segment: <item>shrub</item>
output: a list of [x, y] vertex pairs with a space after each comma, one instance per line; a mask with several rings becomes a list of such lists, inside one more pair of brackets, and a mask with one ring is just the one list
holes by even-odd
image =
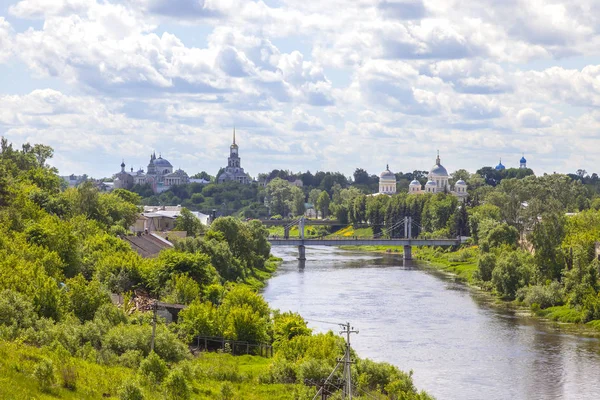
[[143, 354], [141, 350], [127, 350], [125, 353], [121, 354], [118, 361], [120, 365], [128, 368], [137, 369], [140, 365], [143, 359]]
[[478, 263], [477, 278], [485, 282], [492, 280], [492, 273], [496, 263], [496, 256], [490, 253], [485, 253], [480, 256]]
[[315, 385], [319, 382], [324, 381], [328, 377], [331, 372], [331, 370], [327, 364], [322, 362], [319, 360], [311, 358], [305, 361], [298, 366], [297, 370], [298, 380], [306, 385]]
[[52, 360], [45, 358], [38, 363], [36, 365], [33, 372], [34, 377], [37, 381], [42, 391], [46, 392], [50, 390], [52, 386], [56, 383], [55, 370]]
[[583, 322], [588, 322], [594, 320], [600, 320], [600, 295], [589, 293], [585, 298], [584, 302], [583, 318]]
[[531, 306], [534, 304], [538, 304], [540, 309], [543, 309], [563, 304], [563, 292], [561, 284], [556, 281], [554, 281], [548, 285], [537, 285], [526, 288], [526, 293], [523, 300], [526, 305]]
[[232, 384], [228, 382], [224, 382], [221, 386], [220, 391], [220, 399], [223, 400], [230, 400], [234, 398], [234, 391], [233, 386]]
[[143, 400], [144, 398], [143, 394], [141, 390], [135, 382], [129, 381], [124, 383], [119, 392], [119, 400]]
[[200, 292], [200, 287], [194, 280], [187, 275], [183, 274], [177, 274], [167, 283], [165, 301], [180, 304], [189, 304], [196, 299], [199, 298]]
[[63, 359], [59, 368], [59, 370], [62, 382], [62, 386], [67, 389], [74, 390], [76, 389], [78, 375], [77, 370], [75, 366], [71, 360]]
[[139, 372], [145, 379], [152, 383], [158, 383], [162, 382], [167, 375], [168, 371], [167, 365], [165, 361], [160, 358], [155, 352], [151, 352], [146, 359], [143, 360], [140, 365]]
[[[120, 324], [110, 329], [103, 339], [103, 347], [107, 348], [118, 355], [122, 354], [129, 350], [141, 350], [145, 356], [150, 353], [150, 347], [152, 327], [148, 324], [134, 325]], [[155, 345], [155, 352], [166, 361], [173, 362], [179, 361], [187, 357], [189, 352], [186, 346], [182, 342], [178, 340], [175, 334], [171, 332], [163, 325], [158, 325], [156, 330]]]
[[182, 400], [186, 400], [190, 398], [190, 389], [184, 375], [181, 371], [176, 369], [170, 373], [166, 380], [164, 384], [167, 396], [169, 399]]

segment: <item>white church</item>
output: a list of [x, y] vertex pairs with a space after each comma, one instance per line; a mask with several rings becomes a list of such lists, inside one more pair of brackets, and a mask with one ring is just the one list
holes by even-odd
[[[428, 180], [424, 188], [418, 180], [413, 180], [409, 185], [408, 194], [442, 193], [446, 193], [454, 195], [463, 201], [468, 195], [466, 182], [462, 179], [457, 181], [452, 189], [449, 183], [449, 175], [445, 167], [441, 165], [441, 161], [438, 153], [435, 164], [430, 170], [428, 176]], [[380, 174], [379, 187], [379, 192], [374, 195], [392, 195], [397, 193], [396, 183], [397, 185], [395, 173], [391, 172], [388, 165], [385, 170]]]

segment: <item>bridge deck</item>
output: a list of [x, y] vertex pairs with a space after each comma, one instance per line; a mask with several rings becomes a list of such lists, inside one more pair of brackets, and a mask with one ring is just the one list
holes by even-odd
[[461, 244], [461, 241], [457, 239], [349, 239], [300, 239], [296, 238], [284, 239], [280, 239], [268, 238], [272, 246], [298, 246], [302, 245], [307, 246], [349, 246], [372, 245], [403, 246], [453, 246]]

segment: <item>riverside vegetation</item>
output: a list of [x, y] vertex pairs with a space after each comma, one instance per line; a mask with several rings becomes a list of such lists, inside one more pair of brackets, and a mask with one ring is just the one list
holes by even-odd
[[[257, 290], [276, 268], [277, 260], [271, 258], [266, 229], [257, 221], [245, 223], [230, 217], [217, 219], [203, 235], [178, 242], [175, 248], [161, 252], [155, 259], [143, 259], [119, 238], [136, 218], [140, 199], [137, 194], [123, 190], [100, 194], [90, 182], [63, 191], [56, 171], [45, 163], [54, 153], [48, 146], [27, 144], [16, 150], [3, 138], [0, 144], [0, 398], [22, 399], [39, 398], [93, 399], [98, 398], [139, 399], [298, 399], [313, 398], [316, 384], [327, 377], [344, 350], [344, 339], [332, 333], [313, 334], [299, 314], [271, 310]], [[364, 398], [429, 399], [427, 393], [416, 391], [410, 374], [389, 365], [355, 357], [352, 369], [353, 379]], [[234, 356], [226, 352], [191, 354], [188, 345], [196, 335], [220, 336], [230, 339], [273, 344], [273, 359], [249, 355]], [[134, 290], [144, 291], [153, 298], [188, 305], [180, 312], [178, 323], [157, 322], [154, 352], [150, 350], [152, 313], [136, 311], [129, 300]], [[202, 229], [191, 223], [185, 214], [177, 224], [194, 236]], [[117, 307], [110, 300], [109, 293], [123, 294], [124, 305]]]
[[[412, 232], [421, 237], [451, 238], [458, 236], [470, 236], [469, 243], [459, 248], [418, 248], [412, 255], [417, 258], [430, 261], [432, 265], [455, 274], [464, 281], [488, 291], [513, 304], [527, 306], [534, 314], [560, 322], [580, 324], [582, 332], [600, 334], [600, 301], [599, 262], [596, 257], [595, 245], [600, 239], [600, 198], [598, 194], [598, 176], [570, 175], [553, 174], [540, 176], [526, 175], [489, 181], [482, 176], [459, 171], [454, 177], [465, 179], [469, 184], [470, 197], [461, 205], [453, 195], [443, 194], [413, 196], [403, 193], [392, 196], [359, 196], [347, 207], [348, 217], [353, 224], [360, 226], [367, 221], [374, 226], [370, 232], [356, 230], [357, 234], [369, 235], [385, 229], [406, 216], [410, 216], [417, 225]], [[396, 251], [392, 248], [363, 246], [362, 250], [381, 251]], [[355, 235], [350, 227], [338, 233]], [[392, 232], [397, 238], [404, 232]]]

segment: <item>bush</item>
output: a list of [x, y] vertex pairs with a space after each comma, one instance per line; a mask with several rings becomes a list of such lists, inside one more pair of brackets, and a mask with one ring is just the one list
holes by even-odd
[[492, 273], [496, 263], [496, 259], [495, 255], [489, 253], [485, 253], [480, 256], [478, 263], [477, 278], [485, 282], [492, 280]]
[[144, 398], [143, 394], [141, 390], [135, 382], [129, 381], [124, 383], [119, 392], [119, 400], [143, 400]]
[[44, 358], [38, 363], [36, 365], [33, 372], [34, 377], [37, 381], [39, 385], [41, 390], [45, 392], [49, 391], [56, 382], [55, 369], [52, 361], [46, 358]]
[[[134, 325], [121, 324], [111, 328], [103, 338], [103, 347], [119, 355], [123, 354], [129, 350], [141, 350], [144, 355], [148, 355], [150, 351], [151, 334], [152, 330], [150, 324]], [[168, 330], [164, 325], [158, 325], [156, 329], [155, 346], [155, 352], [163, 359], [170, 362], [177, 362], [187, 357], [189, 351], [185, 345], [177, 339], [176, 335]]]
[[583, 322], [588, 322], [594, 320], [600, 320], [600, 294], [593, 294], [589, 293], [586, 297], [584, 301]]
[[166, 380], [164, 384], [167, 396], [170, 399], [182, 400], [186, 400], [190, 398], [190, 389], [186, 380], [183, 373], [179, 370], [173, 370], [169, 375]]
[[67, 361], [62, 364], [60, 368], [60, 373], [62, 381], [62, 386], [67, 389], [74, 390], [76, 389], [78, 376], [76, 367], [71, 361]]
[[140, 365], [143, 359], [143, 354], [141, 350], [128, 350], [120, 356], [118, 361], [120, 365], [128, 368], [137, 369]]
[[155, 352], [151, 352], [146, 359], [141, 362], [139, 370], [140, 375], [152, 383], [159, 383], [163, 381], [167, 375], [168, 371], [167, 365], [165, 361], [160, 358]]
[[232, 384], [228, 382], [224, 382], [221, 386], [220, 391], [220, 399], [223, 400], [230, 400], [234, 398], [234, 391], [233, 386]]
[[298, 380], [306, 385], [316, 385], [320, 382], [325, 380], [331, 372], [331, 368], [327, 364], [320, 361], [316, 359], [308, 359], [299, 365], [297, 369]]
[[524, 303], [530, 306], [537, 304], [540, 309], [561, 305], [564, 303], [562, 286], [559, 282], [554, 281], [548, 285], [541, 285], [531, 286], [525, 289]]
[[187, 275], [183, 274], [176, 274], [167, 284], [165, 300], [167, 302], [179, 304], [189, 304], [196, 299], [199, 298], [200, 292], [200, 287], [194, 280]]

